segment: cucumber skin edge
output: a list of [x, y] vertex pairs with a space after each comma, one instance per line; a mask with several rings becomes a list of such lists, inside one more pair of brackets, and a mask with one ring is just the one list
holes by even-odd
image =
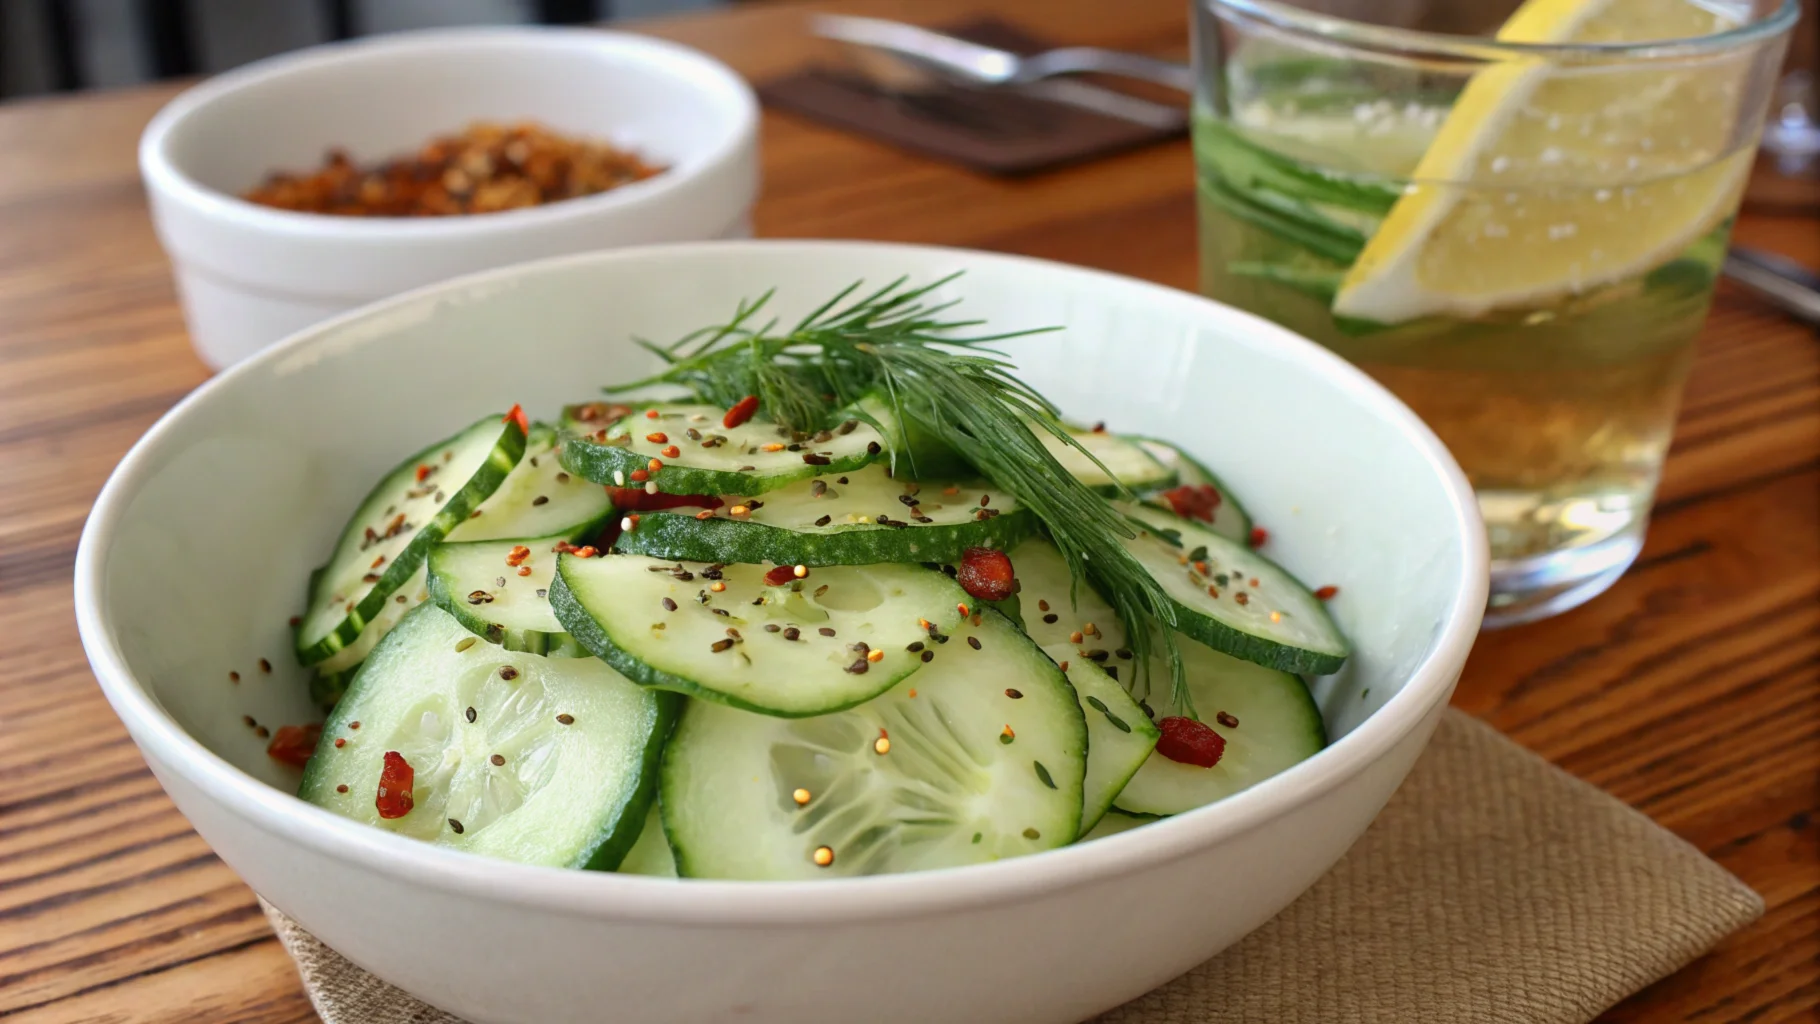
[[[300, 634], [297, 638], [296, 651], [299, 663], [307, 667], [324, 660], [354, 641], [389, 598], [427, 558], [429, 548], [462, 521], [502, 483], [523, 456], [527, 438], [516, 422], [506, 419], [500, 437], [479, 468], [429, 521], [425, 523], [354, 609], [350, 610], [333, 629], [306, 647]], [[400, 464], [399, 470], [447, 443], [447, 438], [420, 451]], [[371, 497], [371, 492], [358, 506], [363, 509]], [[375, 490], [395, 474], [388, 473]]]
[[685, 700], [681, 695], [662, 691], [650, 691], [655, 700], [654, 717], [641, 758], [638, 777], [629, 795], [612, 818], [613, 826], [584, 861], [573, 866], [584, 870], [615, 871], [635, 844], [646, 822], [652, 802], [657, 799], [662, 756], [670, 735], [680, 719]]
[[560, 557], [548, 596], [553, 611], [572, 637], [584, 648], [636, 684], [728, 706], [736, 709], [779, 718], [807, 718], [843, 711], [864, 703], [887, 691], [920, 668], [922, 663], [914, 663], [910, 671], [901, 676], [885, 679], [881, 673], [882, 685], [862, 697], [843, 703], [810, 710], [786, 711], [757, 705], [701, 685], [692, 680], [652, 667], [615, 644], [566, 583], [564, 567], [572, 555], [565, 554]]
[[557, 634], [542, 631], [506, 629], [473, 614], [462, 597], [449, 591], [445, 582], [436, 573], [428, 573], [425, 578], [430, 602], [442, 609], [477, 637], [510, 651], [544, 655], [549, 648], [551, 638]]
[[[692, 515], [667, 512], [644, 515], [633, 532], [620, 534], [614, 549], [622, 552], [683, 561], [800, 564], [808, 566], [865, 565], [886, 562], [955, 562], [967, 548], [982, 547], [1006, 550], [1037, 532], [1041, 523], [1031, 510], [1021, 509], [985, 520], [944, 526], [889, 527], [813, 535], [764, 524], [721, 519], [695, 520]], [[901, 549], [912, 538], [925, 547], [913, 553]], [[887, 539], [908, 534], [895, 543]]]
[[[814, 476], [854, 471], [867, 465], [883, 455], [882, 445], [880, 453], [861, 453], [820, 465], [803, 464], [799, 470], [742, 473], [733, 471], [711, 470], [668, 464], [649, 477], [666, 494], [721, 494], [754, 495]], [[598, 442], [578, 434], [568, 433], [562, 437], [559, 446], [559, 458], [564, 469], [591, 482], [607, 486], [635, 486], [628, 475], [633, 471], [648, 470], [648, 459], [625, 448]], [[627, 483], [615, 483], [615, 472], [627, 475]]]

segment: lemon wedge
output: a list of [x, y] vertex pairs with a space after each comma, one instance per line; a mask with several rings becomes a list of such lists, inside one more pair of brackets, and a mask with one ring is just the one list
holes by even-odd
[[[1472, 317], [1497, 309], [1539, 306], [1646, 272], [1673, 257], [1732, 212], [1749, 172], [1753, 141], [1740, 135], [1752, 51], [1745, 49], [1662, 62], [1562, 64], [1537, 56], [1516, 57], [1479, 70], [1467, 82], [1411, 175], [1411, 181], [1343, 279], [1332, 308], [1338, 314], [1387, 324], [1430, 315]], [[1692, 0], [1527, 0], [1498, 31], [1499, 41], [1536, 43], [1622, 43], [1698, 37], [1734, 27], [1736, 22]]]

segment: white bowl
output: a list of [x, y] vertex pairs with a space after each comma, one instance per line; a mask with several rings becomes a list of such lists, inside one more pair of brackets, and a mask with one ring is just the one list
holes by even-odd
[[[219, 369], [327, 316], [449, 277], [541, 257], [621, 246], [750, 236], [749, 212], [758, 190], [757, 102], [749, 86], [725, 65], [692, 49], [646, 36], [584, 29], [513, 28], [406, 33], [322, 46], [259, 62], [206, 81], [178, 96], [152, 120], [141, 139], [139, 160], [158, 234], [171, 259], [193, 343], [204, 361]], [[237, 198], [272, 171], [316, 168], [329, 147], [346, 148], [358, 162], [405, 153], [476, 120], [511, 122], [526, 118], [578, 136], [610, 140], [668, 166], [666, 173], [598, 195], [530, 209], [474, 216], [372, 219], [297, 213], [260, 206]]]
[[[976, 252], [866, 243], [750, 242], [675, 246], [540, 261], [426, 289], [310, 329], [205, 384], [151, 429], [116, 469], [87, 523], [76, 565], [76, 602], [83, 641], [102, 686], [168, 793], [213, 848], [257, 890], [351, 960], [435, 1005], [477, 1022], [665, 1021], [1074, 1022], [1150, 989], [1226, 947], [1286, 906], [1345, 852], [1404, 778], [1442, 712], [1479, 625], [1487, 581], [1486, 547], [1470, 487], [1437, 439], [1387, 392], [1335, 356], [1263, 320], [1193, 295], [1082, 268]], [[1269, 551], [1308, 581], [1342, 588], [1332, 608], [1357, 649], [1344, 672], [1314, 687], [1335, 742], [1312, 759], [1218, 804], [1099, 841], [989, 866], [804, 884], [679, 881], [521, 866], [432, 847], [343, 819], [290, 796], [296, 777], [267, 759], [241, 714], [274, 724], [312, 720], [302, 674], [285, 654], [306, 576], [369, 483], [403, 454], [467, 423], [477, 411], [520, 403], [541, 414], [654, 365], [629, 338], [675, 338], [775, 285], [780, 316], [798, 315], [854, 279], [928, 281], [960, 269], [967, 275], [942, 290], [1000, 329], [1066, 324], [1067, 331], [1006, 344], [1025, 377], [1073, 415], [1179, 441], [1219, 470], [1271, 534]]]

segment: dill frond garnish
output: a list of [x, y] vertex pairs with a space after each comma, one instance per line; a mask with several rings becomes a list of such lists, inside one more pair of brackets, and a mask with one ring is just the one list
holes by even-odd
[[967, 459], [995, 485], [1012, 493], [1044, 523], [1078, 585], [1089, 579], [1125, 621], [1146, 690], [1148, 654], [1160, 637], [1170, 668], [1172, 702], [1181, 714], [1194, 715], [1174, 639], [1175, 608], [1153, 577], [1130, 555], [1121, 542], [1135, 535], [1132, 525], [1107, 502], [1061, 467], [1032, 430], [1040, 429], [1096, 459], [1066, 432], [1052, 403], [1013, 375], [1014, 366], [987, 345], [1056, 329], [1046, 328], [997, 334], [970, 334], [982, 321], [944, 318], [955, 302], [932, 302], [930, 294], [957, 278], [958, 273], [919, 287], [907, 287], [905, 278], [858, 297], [862, 283], [850, 285], [791, 327], [762, 316], [774, 292], [741, 303], [728, 322], [697, 331], [665, 346], [639, 341], [669, 365], [649, 378], [606, 389], [610, 394], [664, 383], [686, 387], [704, 401], [726, 406], [755, 394], [765, 415], [791, 430], [815, 431], [868, 395], [881, 399], [899, 423], [915, 422]]

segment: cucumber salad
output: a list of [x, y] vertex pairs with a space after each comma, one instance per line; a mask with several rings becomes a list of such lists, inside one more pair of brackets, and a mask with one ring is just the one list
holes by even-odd
[[292, 728], [272, 752], [302, 765], [301, 797], [357, 821], [445, 847], [533, 864], [719, 879], [803, 879], [937, 869], [1041, 852], [1209, 804], [1294, 765], [1325, 746], [1324, 724], [1302, 677], [1339, 670], [1349, 648], [1324, 607], [1334, 588], [1310, 589], [1261, 553], [1266, 537], [1219, 478], [1172, 442], [1066, 423], [989, 343], [928, 298], [940, 283], [845, 292], [794, 326], [760, 319], [766, 299], [745, 303], [728, 322], [661, 347], [662, 371], [533, 421], [522, 409], [486, 411], [463, 430], [404, 459], [372, 488], [309, 583], [294, 648], [328, 717], [301, 746]]

